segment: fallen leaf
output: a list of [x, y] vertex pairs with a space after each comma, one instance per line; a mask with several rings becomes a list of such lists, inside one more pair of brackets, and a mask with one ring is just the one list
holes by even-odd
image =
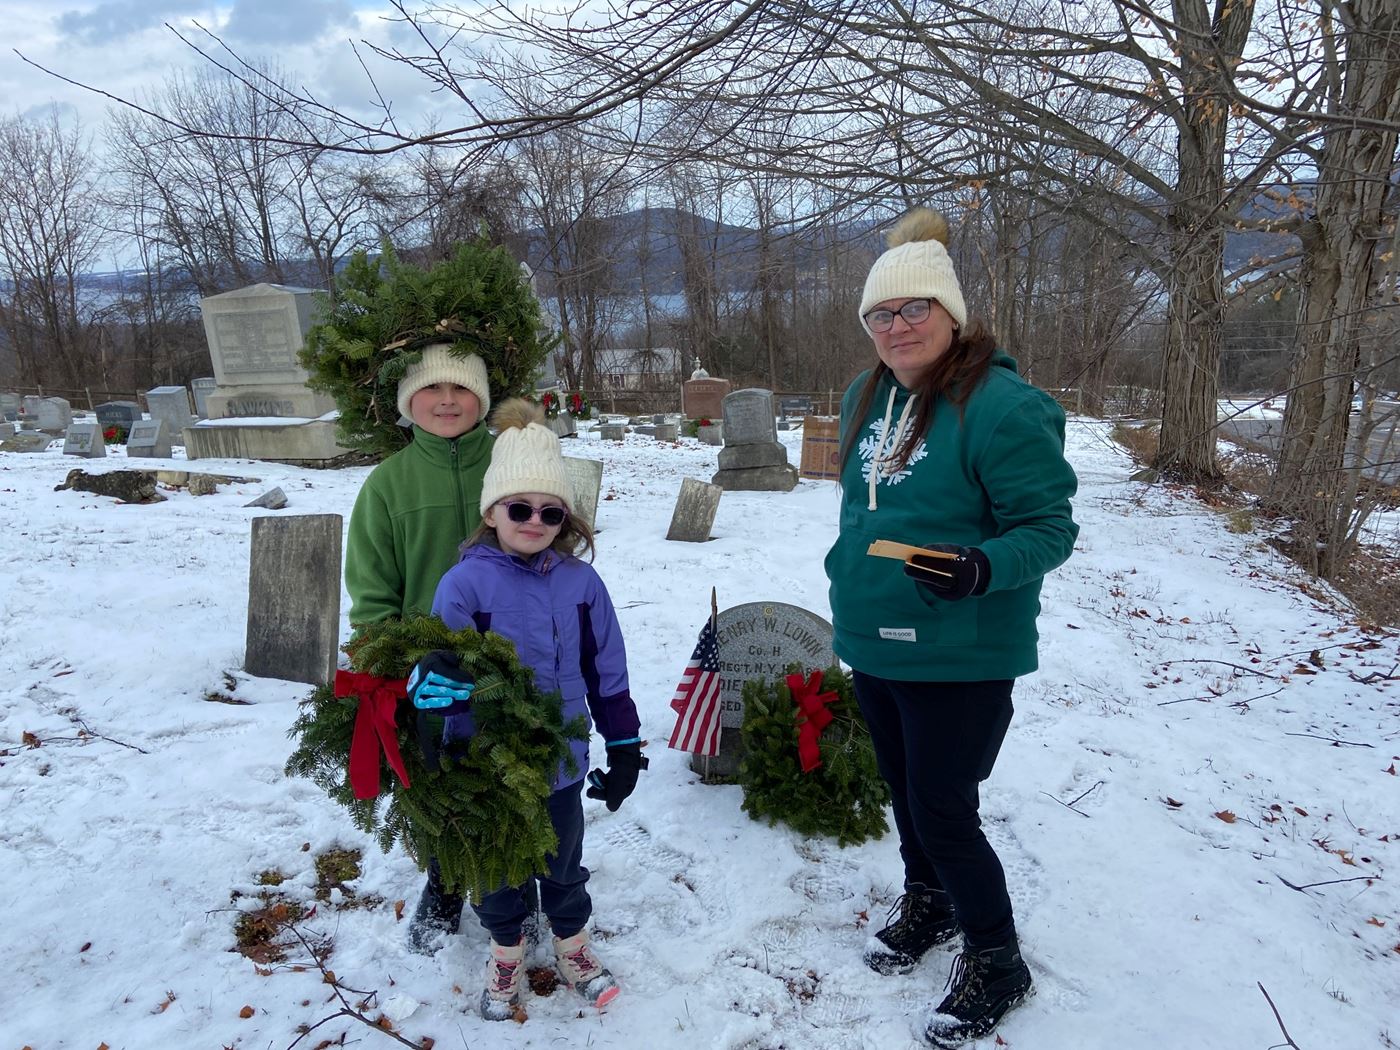
[[420, 1050], [432, 1050], [435, 1045], [435, 1040], [429, 1036], [423, 1036], [419, 1041]]
[[1321, 655], [1320, 651], [1315, 649], [1310, 652], [1309, 659], [1309, 663], [1316, 667], [1321, 667], [1325, 666], [1323, 657]]
[[327, 969], [323, 975], [323, 982], [325, 983], [334, 985], [336, 982], [336, 977], [334, 971]]
[[255, 1013], [254, 1008], [250, 1005], [245, 1005], [239, 1012], [239, 1018], [246, 1019], [253, 1017]]
[[1226, 823], [1233, 824], [1237, 819], [1236, 815], [1232, 812], [1228, 810], [1222, 810], [1213, 814], [1216, 818]]
[[1300, 807], [1294, 806], [1294, 810], [1296, 814], [1303, 816], [1308, 816], [1308, 812]]
[[172, 1003], [176, 1000], [176, 994], [172, 991], [168, 990], [165, 999], [159, 1003], [153, 1008], [152, 1012], [157, 1014], [165, 1012]]
[[1369, 924], [1381, 928], [1385, 927], [1386, 922], [1375, 917], [1372, 917], [1366, 921]]
[[21, 739], [23, 744], [31, 748], [37, 748], [41, 746], [41, 741], [34, 733], [27, 731], [23, 731]]
[[92, 942], [89, 941], [84, 943], [80, 948], [79, 951], [81, 953], [88, 951], [92, 946]]
[[1182, 807], [1183, 803], [1167, 795], [1164, 799], [1165, 804], [1170, 808], [1177, 809]]
[[1392, 764], [1383, 772], [1385, 772], [1391, 775], [1397, 775], [1396, 765], [1392, 762]]
[[402, 921], [405, 905], [405, 900], [400, 899], [395, 901], [393, 907], [396, 921]]

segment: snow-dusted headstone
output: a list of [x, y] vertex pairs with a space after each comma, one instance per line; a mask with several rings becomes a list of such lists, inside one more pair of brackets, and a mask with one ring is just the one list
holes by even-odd
[[655, 426], [653, 435], [656, 440], [673, 443], [677, 441], [678, 429], [676, 423], [663, 423]]
[[337, 660], [341, 586], [342, 516], [334, 514], [282, 516], [261, 516], [252, 521], [245, 668], [249, 674], [315, 684], [331, 681]]
[[169, 425], [172, 444], [184, 445], [184, 430], [194, 422], [189, 406], [189, 395], [185, 386], [163, 386], [147, 391], [146, 398], [152, 419], [163, 419]]
[[16, 393], [0, 393], [0, 420], [13, 421], [17, 420], [22, 402], [20, 395]]
[[63, 453], [88, 458], [106, 458], [106, 449], [99, 423], [74, 423], [69, 426], [66, 432]]
[[35, 407], [36, 427], [41, 430], [53, 434], [63, 434], [73, 422], [71, 407], [66, 399], [55, 397], [41, 398]]
[[170, 427], [165, 419], [139, 420], [132, 424], [127, 438], [126, 447], [128, 457], [172, 458], [172, 444]]
[[608, 423], [600, 425], [599, 429], [601, 440], [619, 441], [623, 441], [625, 437], [626, 425], [619, 423]]

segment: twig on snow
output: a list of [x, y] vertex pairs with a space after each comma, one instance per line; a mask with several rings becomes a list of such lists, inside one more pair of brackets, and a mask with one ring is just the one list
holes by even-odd
[[1273, 1045], [1278, 1046], [1287, 1046], [1297, 1050], [1301, 1050], [1288, 1032], [1283, 1022], [1280, 1014], [1274, 1002], [1260, 981], [1256, 983], [1274, 1014], [1276, 1020], [1285, 1039], [1285, 1043]]
[[1371, 748], [1375, 747], [1372, 743], [1347, 741], [1339, 738], [1306, 733], [1288, 732], [1283, 735], [1316, 739], [1327, 741], [1335, 746], [1347, 745], [1345, 746], [1357, 746]]
[[1077, 814], [1086, 818], [1090, 818], [1088, 814], [1073, 808], [1077, 802], [1081, 800], [1097, 788], [1105, 783], [1103, 780], [1099, 780], [1093, 785], [1070, 802], [1066, 803], [1055, 795], [1042, 791], [1041, 793], [1046, 795]]
[[1161, 666], [1168, 666], [1183, 663], [1211, 663], [1220, 664], [1247, 673], [1275, 680], [1278, 676], [1253, 668], [1240, 665], [1223, 660], [1210, 658], [1183, 658], [1181, 659], [1165, 661]]
[[1276, 874], [1276, 878], [1286, 886], [1291, 889], [1302, 892], [1314, 887], [1345, 883], [1356, 881], [1366, 881], [1379, 880], [1381, 876], [1373, 875], [1359, 876], [1323, 881], [1300, 885], [1296, 885]]

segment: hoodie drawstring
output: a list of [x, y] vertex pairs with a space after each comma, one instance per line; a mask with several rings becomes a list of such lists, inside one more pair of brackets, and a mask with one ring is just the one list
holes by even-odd
[[[886, 439], [893, 410], [897, 387], [891, 387], [885, 414], [879, 434], [879, 441], [872, 459], [868, 483], [868, 510], [874, 511], [878, 510], [877, 488], [879, 476], [882, 472], [886, 458], [893, 459], [897, 451], [901, 446], [912, 408], [917, 396], [911, 393], [901, 413], [896, 426], [893, 442], [886, 446]], [[888, 458], [884, 452], [888, 446], [889, 452]]]

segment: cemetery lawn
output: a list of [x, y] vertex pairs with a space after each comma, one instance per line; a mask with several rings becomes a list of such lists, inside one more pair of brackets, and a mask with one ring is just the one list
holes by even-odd
[[[343, 1008], [320, 967], [332, 971], [350, 1009], [413, 1042], [446, 1047], [853, 1050], [915, 1047], [927, 1008], [942, 996], [953, 949], [937, 949], [908, 977], [879, 977], [860, 963], [861, 948], [902, 889], [894, 838], [846, 849], [748, 819], [737, 787], [701, 785], [682, 754], [665, 747], [675, 718], [668, 703], [717, 588], [720, 607], [777, 600], [829, 616], [822, 559], [833, 537], [838, 503], [833, 483], [803, 480], [792, 493], [724, 493], [708, 544], [664, 540], [682, 478], [712, 476], [718, 450], [694, 440], [603, 442], [588, 425], [565, 452], [604, 460], [596, 564], [618, 607], [651, 767], [619, 813], [585, 801], [596, 947], [624, 991], [601, 1015], [536, 973], [521, 1026], [476, 1017], [487, 939], [471, 917], [434, 959], [409, 954], [404, 935], [422, 878], [403, 853], [382, 854], [313, 784], [284, 776], [289, 727], [309, 686], [244, 674], [250, 520], [259, 514], [348, 514], [368, 468], [322, 471], [242, 460], [128, 462], [119, 448], [97, 463], [49, 452], [0, 455], [6, 521], [0, 557], [0, 894], [4, 900], [0, 1021], [4, 1050], [134, 1050], [403, 1045], [346, 1015], [304, 1032]], [[1069, 453], [1080, 475], [1076, 555], [1044, 585], [1040, 671], [1017, 683], [1013, 728], [982, 798], [986, 831], [1003, 860], [1037, 994], [977, 1046], [1042, 1050], [1263, 1049], [1293, 1040], [1303, 1050], [1400, 1046], [1400, 645], [1394, 635], [1362, 627], [1329, 592], [1189, 492], [1127, 482], [1132, 466], [1098, 421], [1071, 420]], [[94, 471], [166, 465], [261, 480], [141, 506], [54, 488], [75, 465]], [[276, 485], [290, 500], [281, 512], [243, 506]], [[779, 434], [796, 466], [801, 430]]]

